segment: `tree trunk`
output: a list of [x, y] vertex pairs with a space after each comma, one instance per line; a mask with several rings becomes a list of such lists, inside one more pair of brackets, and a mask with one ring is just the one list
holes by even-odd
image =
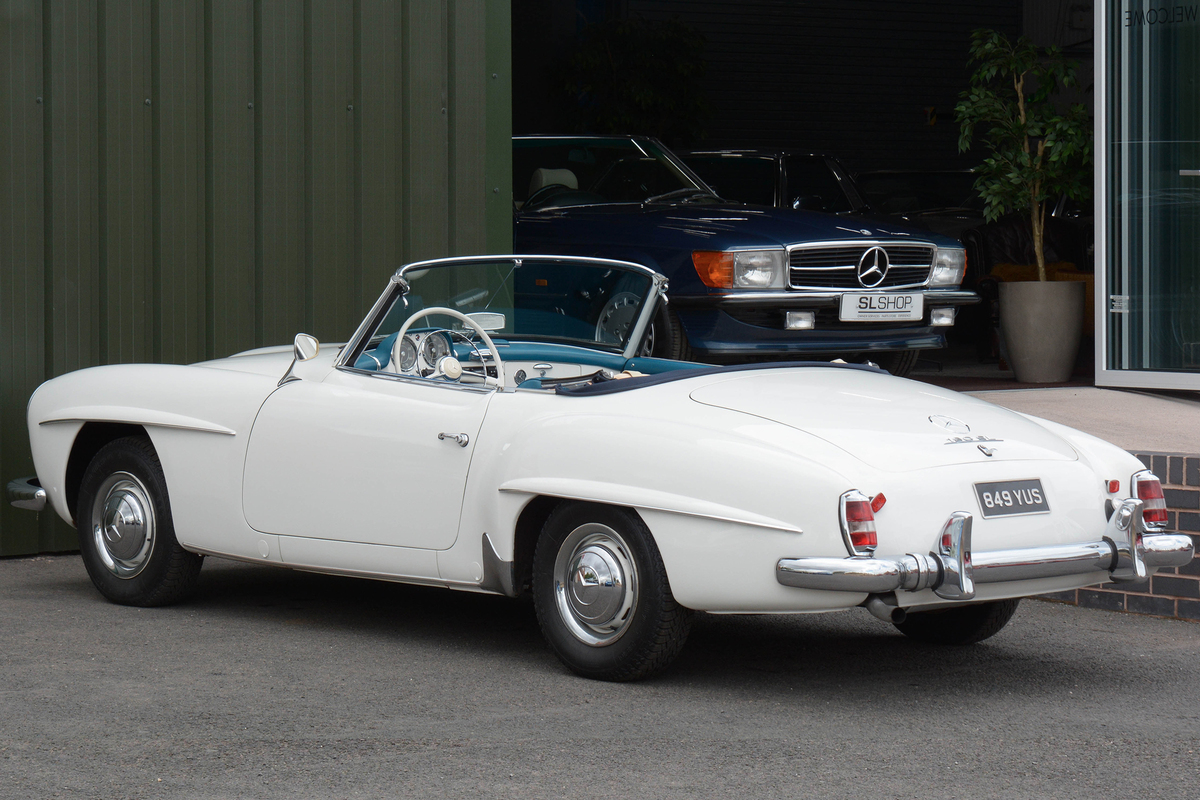
[[1038, 271], [1038, 281], [1047, 281], [1044, 250], [1044, 215], [1045, 201], [1032, 202], [1031, 213], [1032, 233], [1034, 253]]

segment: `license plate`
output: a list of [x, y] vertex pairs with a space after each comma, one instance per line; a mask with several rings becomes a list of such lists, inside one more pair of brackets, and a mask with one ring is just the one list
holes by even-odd
[[1029, 479], [986, 483], [979, 483], [974, 485], [983, 518], [1049, 513], [1048, 501], [1039, 479]]
[[877, 321], [922, 320], [924, 294], [917, 293], [846, 293], [841, 296], [840, 313], [840, 321]]

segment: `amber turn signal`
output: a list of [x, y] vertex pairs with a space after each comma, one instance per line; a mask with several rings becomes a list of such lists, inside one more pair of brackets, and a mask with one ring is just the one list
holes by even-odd
[[713, 288], [732, 288], [735, 256], [733, 252], [699, 251], [693, 251], [692, 257], [694, 266], [699, 277], [704, 284]]

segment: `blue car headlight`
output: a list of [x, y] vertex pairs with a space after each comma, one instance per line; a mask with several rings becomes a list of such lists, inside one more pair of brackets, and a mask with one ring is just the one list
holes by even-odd
[[936, 252], [933, 268], [930, 275], [929, 286], [935, 287], [957, 286], [961, 284], [965, 274], [967, 263], [966, 250], [959, 248], [943, 248], [939, 247]]
[[693, 251], [693, 264], [701, 280], [711, 288], [766, 289], [782, 289], [786, 287], [787, 253], [782, 249], [763, 250], [713, 251]]

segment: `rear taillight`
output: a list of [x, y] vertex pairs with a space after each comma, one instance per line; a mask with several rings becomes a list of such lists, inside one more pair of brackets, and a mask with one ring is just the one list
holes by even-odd
[[853, 490], [841, 495], [839, 512], [842, 531], [845, 542], [851, 554], [857, 556], [870, 556], [877, 546], [877, 540], [875, 522], [871, 499], [857, 490]]
[[1159, 479], [1150, 471], [1142, 471], [1134, 475], [1131, 481], [1133, 485], [1137, 498], [1143, 502], [1143, 520], [1148, 526], [1160, 527], [1166, 525], [1168, 519], [1165, 498]]

